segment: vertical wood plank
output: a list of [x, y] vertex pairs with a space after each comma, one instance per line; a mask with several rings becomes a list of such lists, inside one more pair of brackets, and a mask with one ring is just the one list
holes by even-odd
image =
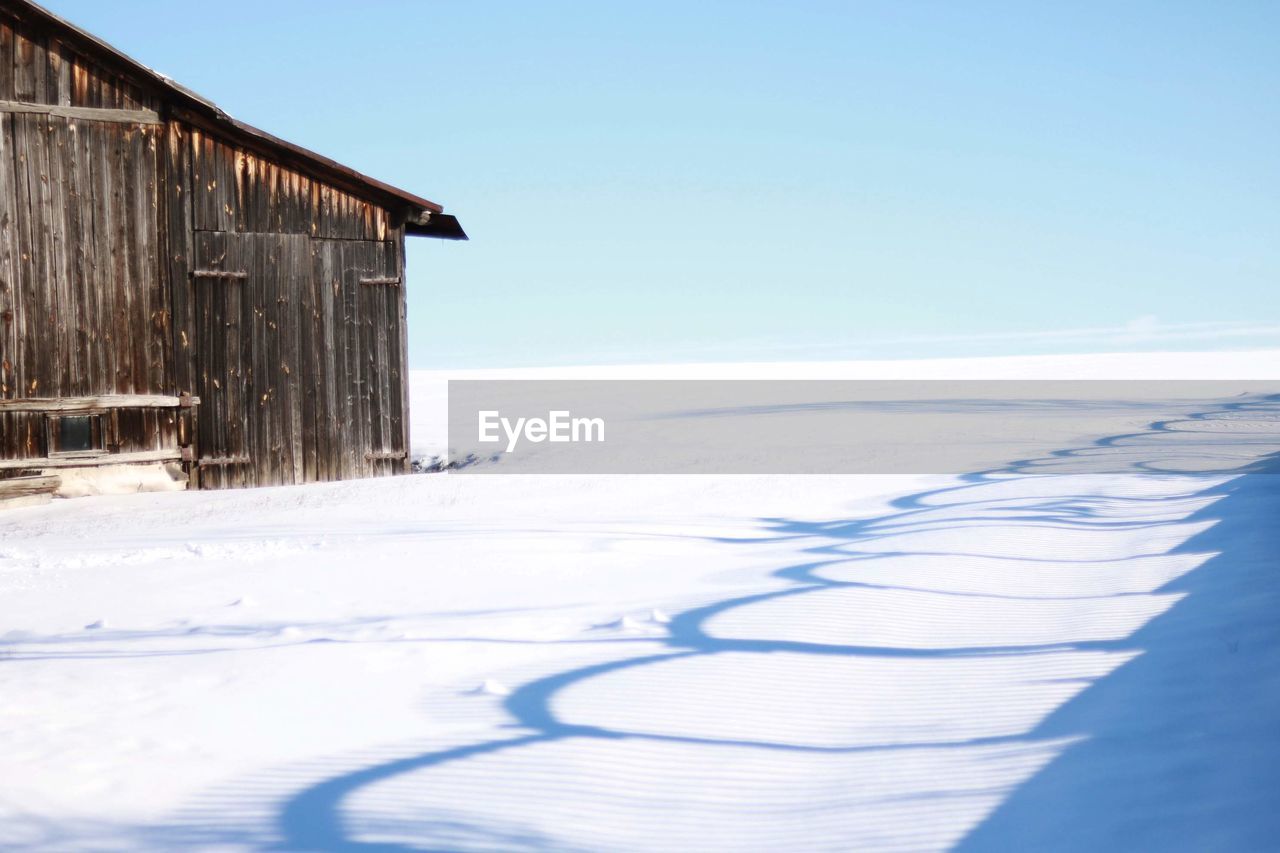
[[92, 238], [91, 209], [84, 203], [90, 186], [80, 123], [68, 122], [62, 151], [64, 163], [66, 231], [64, 247], [67, 256], [68, 296], [71, 312], [68, 318], [72, 359], [72, 382], [66, 393], [86, 396], [92, 393], [95, 373], [92, 304], [92, 297], [87, 284]]
[[116, 393], [120, 387], [119, 378], [118, 328], [116, 317], [116, 263], [113, 255], [114, 209], [112, 198], [115, 192], [113, 171], [111, 165], [110, 147], [112, 143], [111, 128], [99, 123], [85, 123], [83, 130], [88, 141], [87, 146], [91, 161], [91, 191], [94, 223], [93, 248], [94, 265], [92, 283], [95, 295], [94, 313], [96, 322], [99, 371], [95, 379], [97, 383], [97, 393]]
[[302, 482], [312, 482], [321, 479], [317, 457], [319, 436], [317, 428], [317, 392], [322, 381], [320, 367], [322, 335], [317, 335], [319, 314], [317, 305], [314, 252], [315, 248], [307, 235], [299, 235], [297, 242], [300, 256], [297, 262], [298, 288], [298, 391], [299, 397], [302, 468]]
[[69, 104], [70, 90], [70, 67], [65, 58], [71, 53], [55, 34], [47, 37], [45, 53], [45, 103], [64, 105]]
[[[210, 384], [218, 392], [213, 431], [215, 452], [206, 453], [210, 457], [223, 459], [234, 457], [246, 441], [241, 420], [243, 410], [243, 376], [240, 370], [242, 320], [240, 299], [244, 289], [243, 283], [213, 279], [202, 280], [209, 304], [210, 319], [209, 328], [211, 354], [208, 360], [211, 375]], [[208, 263], [200, 263], [201, 267], [225, 267], [229, 259], [226, 235], [214, 232], [203, 236], [210, 241], [211, 257]], [[241, 472], [234, 468], [215, 466], [220, 487], [234, 486], [232, 476]]]
[[56, 356], [53, 375], [49, 378], [59, 395], [76, 394], [79, 388], [78, 325], [78, 305], [72, 294], [71, 253], [72, 234], [71, 211], [74, 201], [68, 185], [67, 148], [72, 123], [64, 119], [51, 117], [47, 121], [43, 140], [41, 167], [44, 171], [48, 196], [50, 228], [49, 286], [55, 314], [52, 320]]
[[226, 484], [236, 487], [252, 486], [260, 482], [254, 467], [263, 451], [262, 436], [262, 420], [259, 416], [258, 379], [255, 371], [259, 346], [255, 311], [257, 283], [262, 271], [256, 266], [252, 246], [233, 234], [219, 234], [224, 246], [225, 268], [248, 271], [247, 279], [218, 280], [227, 295], [227, 313], [231, 329], [223, 342], [225, 370], [228, 384], [233, 391], [227, 398], [227, 408], [222, 414], [226, 427], [233, 436], [227, 443], [227, 456], [234, 457], [248, 456], [250, 463], [225, 468]]
[[339, 322], [340, 314], [338, 308], [341, 291], [341, 268], [340, 245], [331, 241], [317, 240], [312, 243], [318, 250], [319, 264], [317, 293], [321, 315], [319, 325], [322, 336], [321, 358], [323, 373], [320, 389], [317, 431], [320, 439], [318, 450], [322, 479], [335, 480], [344, 475], [340, 449], [339, 419], [345, 416], [345, 387], [340, 385], [342, 378], [340, 367], [344, 359], [340, 350]]
[[[19, 302], [17, 259], [17, 232], [18, 202], [14, 169], [15, 159], [12, 116], [0, 113], [0, 399], [11, 399], [19, 396], [18, 381], [18, 369], [22, 319]], [[0, 50], [0, 62], [4, 54]]]
[[288, 240], [290, 262], [286, 279], [288, 300], [281, 311], [281, 323], [286, 332], [286, 363], [289, 368], [285, 379], [287, 390], [289, 413], [289, 441], [293, 466], [292, 483], [306, 483], [306, 442], [304, 436], [304, 408], [302, 379], [303, 371], [302, 365], [309, 355], [302, 347], [303, 330], [309, 325], [303, 314], [300, 304], [310, 289], [310, 264], [308, 238], [301, 235], [291, 235]]
[[268, 277], [264, 283], [269, 286], [264, 295], [263, 308], [266, 321], [265, 328], [267, 351], [264, 365], [269, 384], [268, 406], [271, 417], [271, 474], [273, 483], [286, 483], [286, 469], [291, 476], [292, 462], [289, 457], [286, 438], [288, 417], [284, 398], [282, 328], [280, 322], [280, 300], [283, 296], [285, 275], [283, 267], [287, 260], [286, 243], [281, 235], [264, 235], [260, 238], [267, 260]]
[[361, 316], [358, 297], [358, 279], [363, 268], [361, 246], [357, 243], [342, 241], [343, 269], [343, 292], [342, 296], [345, 375], [344, 387], [346, 391], [348, 428], [345, 437], [344, 455], [346, 464], [346, 476], [357, 477], [364, 475], [365, 454], [368, 450], [366, 435], [366, 413], [364, 403], [364, 384], [362, 380], [361, 345]]
[[[208, 301], [206, 280], [193, 279], [189, 293], [191, 308], [191, 331], [190, 346], [192, 351], [193, 391], [201, 400], [194, 419], [195, 442], [199, 452], [196, 469], [198, 485], [202, 489], [215, 487], [212, 470], [198, 464], [200, 459], [216, 456], [213, 432], [217, 402], [212, 383], [210, 306]], [[203, 261], [207, 252], [208, 234], [193, 234], [193, 265]]]
[[247, 351], [248, 357], [245, 368], [250, 378], [245, 410], [249, 418], [248, 429], [251, 464], [245, 473], [255, 478], [256, 484], [265, 485], [270, 484], [272, 419], [268, 405], [270, 390], [267, 363], [267, 342], [266, 325], [262, 307], [265, 296], [265, 279], [268, 274], [260, 240], [239, 241], [243, 252], [240, 262], [250, 275], [245, 281], [246, 320], [250, 341]]
[[7, 100], [16, 100], [14, 89], [14, 30], [6, 20], [0, 20], [0, 98]]
[[139, 364], [134, 350], [136, 299], [135, 293], [136, 259], [132, 258], [130, 226], [133, 193], [127, 153], [127, 128], [123, 126], [112, 126], [107, 129], [112, 186], [110, 199], [111, 217], [111, 251], [115, 306], [114, 319], [117, 375], [116, 382], [120, 393], [139, 393], [135, 370]]
[[235, 156], [237, 199], [234, 221], [236, 231], [253, 232], [262, 231], [253, 211], [258, 190], [257, 159], [243, 151], [237, 151]]
[[83, 57], [76, 57], [71, 73], [71, 105], [76, 106], [90, 106], [89, 89], [93, 73]]
[[37, 84], [35, 67], [37, 63], [37, 48], [30, 37], [20, 29], [15, 29], [13, 47], [14, 56], [13, 75], [14, 100], [33, 103], [37, 101]]
[[147, 295], [147, 325], [141, 330], [145, 337], [145, 350], [147, 385], [151, 393], [170, 393], [173, 387], [171, 358], [172, 346], [171, 306], [163, 260], [162, 226], [160, 217], [161, 191], [159, 170], [161, 159], [158, 143], [160, 131], [152, 127], [139, 127], [139, 179], [137, 189], [140, 220], [135, 242], [140, 259], [143, 279], [142, 283]]
[[215, 141], [211, 137], [198, 130], [192, 130], [192, 199], [194, 228], [201, 230], [217, 230], [217, 221], [213, 212], [214, 206], [213, 196], [216, 186], [216, 176], [213, 166]]
[[[382, 375], [383, 381], [380, 389], [385, 451], [392, 452], [398, 451], [400, 442], [395, 434], [399, 427], [399, 419], [395, 415], [395, 400], [398, 396], [399, 368], [398, 311], [400, 286], [383, 287], [382, 314], [383, 331], [381, 341]], [[381, 274], [390, 277], [396, 277], [398, 273], [394, 246], [386, 242], [378, 242]], [[391, 460], [387, 465], [387, 473], [396, 473], [399, 464]]]
[[[361, 288], [366, 293], [369, 310], [365, 327], [368, 337], [365, 343], [370, 385], [367, 396], [369, 402], [370, 448], [375, 454], [384, 455], [391, 450], [389, 401], [390, 377], [388, 301], [393, 288], [387, 285], [372, 285]], [[388, 258], [384, 244], [370, 242], [369, 246], [372, 276], [384, 278], [388, 275]], [[390, 467], [384, 458], [373, 463], [373, 473], [386, 473]]]
[[195, 393], [194, 354], [194, 280], [190, 277], [194, 235], [191, 215], [191, 141], [183, 126], [176, 122], [170, 122], [165, 129], [165, 163], [162, 173], [164, 178], [163, 231], [161, 245], [166, 257], [168, 292], [171, 308], [173, 382], [177, 392]]
[[393, 233], [395, 252], [395, 268], [401, 281], [401, 286], [396, 294], [398, 347], [397, 363], [399, 371], [396, 404], [400, 420], [399, 439], [401, 443], [396, 449], [404, 451], [406, 455], [399, 470], [404, 474], [411, 470], [412, 450], [410, 439], [410, 417], [411, 413], [408, 359], [407, 313], [408, 285], [406, 274], [405, 245], [405, 233], [402, 226]]
[[41, 236], [40, 179], [34, 162], [38, 135], [38, 116], [14, 115], [12, 119], [14, 129], [16, 196], [18, 204], [18, 265], [21, 347], [20, 396], [38, 396], [45, 374], [45, 342], [47, 309], [43, 283], [46, 279], [43, 267], [43, 241]]
[[378, 449], [377, 444], [378, 427], [374, 413], [375, 393], [378, 383], [373, 355], [376, 345], [373, 335], [374, 317], [377, 293], [374, 287], [359, 285], [359, 279], [370, 277], [373, 273], [367, 262], [367, 243], [353, 242], [347, 245], [360, 250], [362, 264], [357, 267], [355, 295], [359, 313], [359, 329], [357, 362], [360, 366], [361, 380], [358, 390], [361, 409], [362, 428], [367, 436], [367, 441], [362, 443], [360, 463], [366, 468], [365, 477], [376, 468], [376, 463], [367, 457], [370, 452]]
[[142, 130], [134, 126], [122, 126], [120, 155], [123, 180], [124, 228], [121, 237], [121, 249], [126, 259], [126, 293], [128, 298], [127, 327], [129, 331], [129, 346], [130, 370], [134, 393], [149, 393], [148, 334], [150, 326], [150, 284], [146, 279], [146, 265], [144, 259], [148, 242], [145, 235], [146, 209], [150, 206], [146, 195], [146, 181], [144, 169], [144, 143]]

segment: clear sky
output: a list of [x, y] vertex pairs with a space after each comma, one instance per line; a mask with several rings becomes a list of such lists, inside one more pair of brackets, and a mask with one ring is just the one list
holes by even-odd
[[1085, 2], [558, 2], [300, 2], [276, 0], [46, 0], [47, 6], [257, 126], [444, 204], [473, 235], [469, 244], [410, 239], [410, 359], [415, 368], [704, 360], [776, 360], [1280, 346], [1280, 2]]

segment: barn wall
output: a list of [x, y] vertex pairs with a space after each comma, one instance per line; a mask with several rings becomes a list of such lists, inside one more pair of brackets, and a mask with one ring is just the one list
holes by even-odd
[[282, 484], [399, 473], [408, 467], [403, 280], [403, 232], [383, 209], [175, 120], [167, 128], [164, 148], [170, 277], [174, 284], [175, 373], [179, 390], [201, 397], [198, 432], [199, 481], [202, 488]]
[[61, 118], [47, 115], [0, 112], [0, 398], [165, 393], [173, 382], [168, 370], [168, 299], [158, 259], [156, 126]]
[[197, 230], [240, 232], [305, 234], [315, 237], [352, 240], [383, 241], [390, 239], [391, 226], [388, 213], [383, 208], [203, 132], [177, 124], [190, 150], [190, 170], [193, 187], [192, 225]]
[[[85, 397], [118, 394], [167, 394], [172, 390], [169, 301], [158, 255], [159, 125], [92, 120], [37, 113], [0, 111], [0, 399]], [[138, 110], [157, 109], [155, 97], [49, 34], [0, 13], [0, 101], [81, 107]], [[103, 444], [112, 453], [156, 450], [176, 444], [176, 413], [138, 408], [115, 411], [101, 416]], [[45, 415], [35, 412], [0, 413], [0, 460], [43, 456], [49, 451]]]
[[31, 103], [118, 109], [159, 109], [159, 98], [130, 80], [107, 69], [91, 58], [73, 49], [56, 35], [29, 26], [0, 12], [0, 99]]
[[[97, 413], [104, 450], [110, 455], [143, 453], [169, 450], [177, 444], [182, 414], [176, 409], [125, 407]], [[0, 412], [0, 460], [40, 459], [49, 456], [54, 449], [51, 445], [46, 424], [47, 415], [39, 412]], [[0, 479], [24, 471], [19, 468], [0, 468]]]
[[[92, 117], [68, 111], [42, 113], [0, 104], [0, 399], [190, 394], [201, 397], [194, 430], [187, 429], [190, 411], [126, 409], [103, 414], [101, 435], [109, 453], [173, 449], [194, 437], [198, 464], [193, 482], [204, 487], [277, 484], [395, 473], [408, 470], [402, 227], [394, 213], [208, 130], [203, 120], [169, 107], [153, 92], [51, 34], [0, 12], [0, 103], [153, 112]], [[45, 413], [0, 411], [0, 460], [39, 457], [49, 453]]]

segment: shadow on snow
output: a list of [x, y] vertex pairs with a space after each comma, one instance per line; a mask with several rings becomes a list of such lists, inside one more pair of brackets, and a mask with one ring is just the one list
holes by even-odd
[[[1280, 484], [1274, 456], [1224, 470], [1189, 472], [1235, 478], [1193, 489], [1183, 496], [1217, 499], [1181, 521], [1216, 522], [1168, 553], [1216, 554], [1159, 590], [1187, 595], [1124, 640], [1032, 646], [926, 649], [719, 638], [707, 631], [708, 621], [732, 609], [819, 590], [869, 585], [823, 578], [821, 568], [856, 560], [905, 555], [896, 551], [857, 552], [855, 547], [905, 531], [956, 526], [993, 517], [966, 514], [933, 521], [938, 509], [972, 509], [1000, 502], [983, 498], [981, 489], [1007, 480], [1052, 473], [1057, 462], [1110, 450], [1131, 453], [1176, 425], [1160, 421], [1143, 433], [1101, 439], [1091, 445], [964, 476], [958, 485], [898, 498], [885, 516], [834, 522], [764, 519], [775, 540], [819, 540], [824, 543], [805, 550], [813, 559], [774, 572], [792, 585], [781, 590], [729, 599], [674, 615], [668, 637], [649, 640], [668, 647], [662, 652], [560, 672], [522, 685], [503, 702], [519, 733], [503, 738], [394, 758], [333, 775], [292, 795], [275, 815], [277, 847], [291, 850], [396, 851], [450, 848], [455, 843], [565, 849], [558, 839], [447, 820], [416, 822], [420, 843], [411, 845], [355, 839], [344, 823], [342, 807], [355, 793], [383, 780], [477, 757], [570, 738], [662, 740], [825, 752], [866, 751], [884, 747], [810, 747], [751, 741], [724, 741], [630, 732], [564, 722], [552, 710], [553, 699], [565, 688], [608, 673], [683, 658], [741, 652], [942, 658], [1088, 648], [1143, 652], [1064, 703], [1030, 731], [991, 741], [1061, 740], [1072, 741], [1058, 757], [1013, 790], [959, 845], [968, 850], [1045, 849], [1268, 849], [1280, 838], [1280, 812], [1273, 803], [1280, 786], [1280, 732], [1275, 716], [1280, 697], [1280, 589], [1275, 574], [1280, 556]], [[1160, 527], [1169, 521], [1115, 522], [1087, 499], [1059, 496], [1020, 506], [1001, 521], [1082, 527]], [[1196, 419], [1270, 408], [1277, 398], [1238, 402]], [[1133, 462], [1133, 469], [1147, 475], [1187, 475], [1150, 458]], [[1175, 422], [1181, 437], [1188, 421]]]

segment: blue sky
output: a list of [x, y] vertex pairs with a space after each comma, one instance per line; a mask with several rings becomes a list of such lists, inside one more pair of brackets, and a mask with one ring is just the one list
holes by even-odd
[[471, 243], [410, 240], [410, 359], [415, 368], [708, 360], [779, 360], [1280, 346], [1280, 2], [989, 3], [985, 2], [432, 2], [408, 0], [363, 3], [221, 0], [215, 5], [154, 0], [46, 0], [47, 6], [258, 126], [445, 204], [472, 234]]

